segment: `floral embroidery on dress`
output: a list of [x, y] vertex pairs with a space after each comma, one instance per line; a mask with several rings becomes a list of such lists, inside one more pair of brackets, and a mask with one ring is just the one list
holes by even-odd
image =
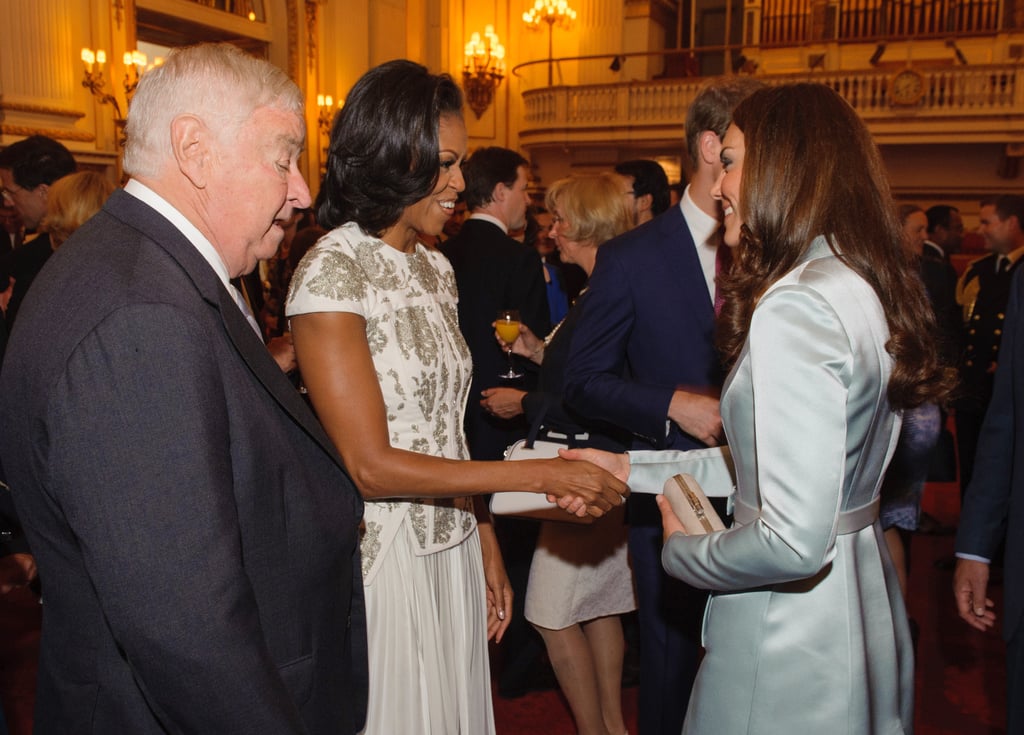
[[412, 526], [417, 539], [421, 548], [425, 547], [427, 534], [427, 522], [425, 508], [422, 503], [412, 502], [408, 510], [407, 517]]
[[396, 312], [395, 327], [399, 347], [407, 360], [414, 354], [417, 361], [425, 365], [432, 365], [437, 362], [439, 355], [439, 346], [434, 332], [430, 324], [429, 316], [425, 308], [420, 305], [401, 309]]
[[415, 257], [410, 261], [410, 270], [411, 274], [420, 285], [426, 293], [433, 294], [440, 293], [440, 278], [437, 269], [433, 267], [427, 258], [418, 252]]
[[365, 578], [376, 559], [381, 547], [381, 524], [373, 521], [366, 521], [364, 534], [361, 543], [361, 571]]
[[344, 254], [333, 252], [324, 253], [320, 262], [318, 271], [302, 284], [313, 294], [329, 298], [336, 301], [358, 301], [365, 297], [367, 284], [363, 273], [357, 262]]
[[370, 240], [365, 240], [355, 245], [355, 257], [362, 272], [364, 283], [368, 278], [368, 284], [385, 291], [392, 291], [404, 288], [405, 280], [399, 272], [395, 263], [383, 257], [381, 247], [389, 247], [380, 241]]
[[446, 508], [437, 510], [434, 525], [434, 543], [446, 544], [449, 541], [456, 526], [456, 514], [454, 508]]
[[381, 354], [387, 347], [389, 342], [387, 333], [384, 327], [388, 323], [388, 318], [375, 317], [371, 317], [366, 320], [366, 334], [369, 348], [372, 355]]

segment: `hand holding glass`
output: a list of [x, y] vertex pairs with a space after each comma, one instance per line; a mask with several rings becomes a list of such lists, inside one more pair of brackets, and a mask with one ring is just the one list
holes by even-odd
[[519, 314], [517, 310], [508, 309], [499, 311], [495, 324], [496, 330], [503, 341], [509, 346], [506, 351], [508, 362], [508, 371], [498, 375], [504, 379], [513, 379], [520, 378], [523, 374], [514, 369], [511, 346], [519, 336], [520, 328]]

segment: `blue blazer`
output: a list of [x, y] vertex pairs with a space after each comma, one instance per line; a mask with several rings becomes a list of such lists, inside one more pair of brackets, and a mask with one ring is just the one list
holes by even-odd
[[994, 559], [1005, 537], [1004, 577], [1008, 581], [1005, 585], [1003, 635], [1008, 641], [1019, 627], [1024, 610], [1024, 589], [1021, 584], [1024, 579], [1024, 292], [1024, 269], [1016, 269], [1013, 276], [995, 379], [994, 392], [981, 429], [973, 474], [964, 496], [955, 548], [957, 552]]
[[634, 434], [633, 449], [693, 449], [704, 445], [672, 424], [666, 429], [668, 409], [674, 391], [681, 387], [699, 391], [719, 388], [723, 376], [713, 343], [714, 311], [694, 243], [681, 209], [677, 205], [657, 218], [600, 246], [579, 323], [573, 336], [566, 373], [565, 397], [568, 404], [583, 416], [619, 426]]

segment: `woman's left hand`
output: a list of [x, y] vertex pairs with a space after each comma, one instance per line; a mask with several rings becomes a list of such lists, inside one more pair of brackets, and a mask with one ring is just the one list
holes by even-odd
[[674, 512], [668, 500], [661, 494], [656, 497], [656, 502], [661, 513], [663, 526], [663, 543], [667, 543], [672, 534], [678, 532], [686, 535], [685, 529], [682, 523]]
[[484, 576], [487, 589], [487, 639], [500, 643], [505, 631], [511, 622], [513, 591], [503, 563], [502, 557], [492, 523], [480, 522], [478, 526], [483, 562]]
[[505, 387], [487, 388], [481, 392], [483, 399], [479, 402], [485, 411], [497, 417], [507, 419], [523, 414], [522, 400], [527, 392], [521, 390]]

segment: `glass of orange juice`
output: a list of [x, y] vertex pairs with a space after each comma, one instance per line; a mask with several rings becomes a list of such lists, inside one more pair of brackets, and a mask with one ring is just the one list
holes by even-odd
[[517, 379], [524, 375], [520, 372], [516, 371], [514, 367], [511, 346], [520, 335], [520, 319], [518, 311], [513, 309], [505, 309], [499, 311], [495, 324], [496, 330], [503, 341], [510, 346], [506, 351], [508, 362], [508, 372], [500, 373], [499, 377], [506, 379]]

